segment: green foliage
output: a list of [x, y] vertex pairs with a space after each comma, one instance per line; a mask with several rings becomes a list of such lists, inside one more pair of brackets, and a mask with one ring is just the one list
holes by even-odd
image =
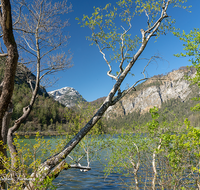
[[[179, 32], [175, 32], [174, 35], [178, 37], [183, 43], [183, 47], [184, 53], [176, 54], [175, 55], [175, 56], [180, 57], [185, 57], [187, 56], [192, 57], [189, 60], [192, 64], [191, 68], [192, 67], [194, 67], [196, 69], [196, 73], [194, 77], [193, 78], [189, 77], [188, 76], [188, 80], [192, 82], [192, 84], [197, 84], [199, 88], [200, 86], [200, 31], [198, 28], [194, 28], [194, 30], [191, 30], [187, 35], [184, 30], [182, 33], [182, 34]], [[200, 109], [200, 104], [196, 104], [193, 108], [190, 108], [194, 111], [199, 111]], [[194, 100], [200, 100], [199, 98], [195, 98]]]
[[[176, 99], [171, 99], [165, 102], [163, 102], [161, 108], [158, 108], [158, 112], [160, 116], [158, 119], [159, 122], [165, 121], [169, 123], [174, 121], [174, 125], [177, 126], [184, 121], [184, 118], [188, 118], [191, 122], [194, 127], [199, 127], [200, 125], [200, 113], [191, 111], [190, 108], [191, 106], [195, 106], [196, 102], [191, 100], [186, 100], [183, 102], [178, 98]], [[135, 111], [133, 112], [123, 116], [114, 116], [113, 114], [113, 118], [105, 119], [102, 120], [103, 123], [108, 131], [110, 131], [115, 127], [118, 132], [120, 132], [122, 128], [126, 129], [126, 126], [132, 127], [133, 132], [136, 125], [143, 127], [141, 128], [145, 128], [146, 132], [148, 131], [146, 124], [147, 123], [152, 120], [151, 119], [151, 115], [149, 112], [145, 113], [140, 113], [140, 111]], [[198, 95], [198, 87], [194, 87], [190, 97], [193, 97]]]
[[[95, 43], [100, 45], [100, 49], [110, 49], [114, 52], [116, 52], [111, 57], [111, 61], [118, 61], [121, 59], [120, 55], [120, 51], [119, 47], [123, 46], [120, 41], [122, 41], [119, 39], [123, 38], [124, 42], [123, 47], [124, 46], [126, 52], [127, 50], [127, 59], [128, 61], [128, 56], [130, 56], [130, 52], [132, 52], [137, 46], [139, 42], [140, 38], [136, 36], [132, 38], [131, 34], [126, 34], [122, 35], [123, 31], [123, 29], [117, 26], [116, 27], [115, 20], [120, 19], [127, 22], [129, 28], [129, 22], [132, 16], [131, 17], [130, 12], [129, 10], [132, 3], [130, 4], [122, 5], [125, 3], [121, 2], [118, 2], [119, 7], [125, 8], [127, 10], [123, 10], [123, 12], [119, 14], [119, 8], [115, 7], [111, 8], [111, 4], [107, 4], [104, 8], [94, 8], [94, 12], [91, 17], [84, 15], [81, 21], [78, 19], [82, 25], [82, 27], [89, 27], [92, 31], [92, 36], [86, 38], [92, 41], [92, 45]], [[128, 13], [128, 17], [124, 17], [127, 16]]]
[[132, 132], [132, 126], [131, 128], [117, 135], [117, 138], [113, 138], [112, 148], [108, 152], [109, 157], [108, 158], [109, 161], [106, 170], [107, 175], [114, 172], [118, 172], [133, 178], [132, 184], [124, 184], [134, 189], [139, 189], [144, 187], [148, 189], [154, 189], [155, 187], [159, 189], [194, 189], [198, 187], [200, 174], [199, 162], [200, 156], [199, 152], [200, 150], [200, 130], [192, 127], [186, 118], [184, 124], [180, 122], [179, 127], [174, 126], [174, 122], [167, 123], [164, 119], [162, 122], [158, 122], [160, 116], [156, 107], [149, 109], [153, 119], [147, 124], [149, 132], [145, 133], [141, 131], [139, 126], [135, 126], [135, 133]]
[[158, 118], [159, 118], [158, 109], [157, 107], [153, 107], [155, 108], [150, 108], [150, 112], [152, 117], [152, 121], [148, 124], [149, 133], [152, 134], [157, 133], [159, 125]]
[[[186, 52], [184, 53], [176, 54], [175, 56], [179, 57], [181, 56], [183, 57], [190, 56], [193, 58], [189, 60], [197, 70], [198, 67], [197, 67], [200, 61], [200, 32], [198, 28], [194, 28], [194, 30], [191, 30], [187, 35], [184, 30], [182, 34], [178, 33], [180, 32], [175, 32], [174, 35], [178, 37], [183, 43], [184, 48], [182, 49]], [[195, 80], [194, 78], [194, 82], [197, 82], [196, 78]]]
[[[52, 180], [54, 180], [48, 177], [41, 183], [39, 178], [37, 179], [30, 175], [33, 172], [37, 171], [40, 165], [44, 160], [46, 157], [50, 156], [49, 151], [52, 147], [51, 146], [50, 140], [46, 140], [37, 133], [34, 139], [31, 139], [28, 135], [23, 138], [22, 138], [16, 134], [14, 140], [14, 144], [16, 147], [18, 151], [18, 155], [15, 156], [17, 160], [17, 164], [14, 168], [11, 163], [11, 159], [8, 155], [8, 158], [1, 156], [0, 158], [2, 163], [4, 164], [5, 170], [0, 173], [1, 178], [6, 184], [8, 189], [23, 189], [24, 185], [26, 186], [31, 181], [33, 182], [38, 189], [43, 189], [51, 186], [51, 190], [56, 188], [52, 185]], [[10, 153], [9, 151], [8, 149], [8, 153]]]
[[[151, 0], [147, 1], [139, 0], [134, 1], [132, 0], [120, 0], [114, 5], [112, 7], [110, 3], [106, 5], [103, 8], [99, 7], [94, 7], [94, 11], [91, 16], [83, 15], [83, 19], [75, 18], [78, 20], [82, 27], [88, 27], [92, 32], [91, 36], [86, 38], [92, 41], [92, 45], [96, 44], [103, 56], [105, 60], [110, 66], [111, 62], [120, 62], [121, 65], [125, 60], [129, 63], [132, 59], [135, 52], [138, 46], [141, 42], [141, 38], [134, 34], [134, 32], [132, 29], [132, 20], [134, 17], [141, 16], [141, 14], [147, 15], [148, 25], [145, 29], [150, 29], [154, 25], [156, 20], [160, 17], [162, 10], [163, 0]], [[164, 34], [168, 31], [174, 31], [175, 29], [173, 25], [175, 21], [170, 18], [172, 17], [166, 17], [159, 27], [159, 31], [156, 31], [156, 36], [158, 37], [162, 34]], [[169, 4], [186, 9], [187, 7], [183, 6], [183, 3], [187, 2], [187, 0], [174, 0], [169, 2]], [[110, 59], [106, 58], [104, 51], [105, 49], [110, 51], [109, 52]], [[134, 25], [134, 29], [139, 31], [141, 29]]]

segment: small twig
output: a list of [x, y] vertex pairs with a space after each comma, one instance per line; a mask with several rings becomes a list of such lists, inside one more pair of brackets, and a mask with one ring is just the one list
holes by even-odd
[[123, 91], [123, 92], [118, 95], [120, 96], [118, 96], [113, 100], [112, 101], [112, 105], [111, 103], [112, 106], [118, 102], [120, 100], [126, 95], [132, 91], [134, 89], [136, 92], [135, 86], [136, 84], [144, 80], [147, 80], [149, 78], [145, 78], [141, 79], [135, 82], [134, 85], [133, 85], [129, 88], [128, 89]]
[[148, 19], [147, 21], [148, 27], [150, 27], [149, 22], [149, 16], [146, 10], [145, 9], [145, 13]]
[[167, 16], [166, 11], [169, 5], [170, 0], [168, 0], [166, 4], [164, 0], [163, 3], [162, 9], [164, 10], [162, 10], [160, 18], [154, 23], [154, 25], [144, 32], [146, 33], [144, 34], [149, 33], [150, 33], [148, 37], [148, 39], [151, 37], [158, 28], [159, 27], [161, 22], [164, 18], [168, 17], [168, 14]]
[[21, 16], [21, 12], [22, 4], [19, 9], [19, 14], [18, 18], [14, 24], [13, 25], [13, 26], [17, 24], [18, 23], [19, 23]]
[[26, 39], [24, 35], [23, 37], [24, 39], [29, 48], [33, 51], [37, 53], [37, 51], [31, 47], [27, 40]]
[[126, 58], [126, 56], [125, 58], [126, 52], [124, 55], [124, 45], [125, 47], [124, 43], [124, 39], [123, 38], [126, 33], [127, 35], [127, 31], [128, 33], [129, 31], [132, 27], [130, 20], [129, 18], [129, 26], [128, 30], [125, 30], [123, 26], [121, 26], [124, 31], [124, 33], [122, 33], [120, 37], [121, 41], [121, 55], [122, 59], [119, 66], [120, 70], [120, 71], [117, 76], [117, 79], [123, 71], [123, 67], [122, 67], [124, 62]]
[[155, 61], [155, 59], [162, 59], [160, 58], [162, 57], [158, 56], [154, 55], [156, 56], [152, 56], [149, 60], [147, 64], [144, 68], [142, 73], [144, 76], [145, 79], [146, 77], [145, 73], [144, 73], [148, 65], [153, 61]]

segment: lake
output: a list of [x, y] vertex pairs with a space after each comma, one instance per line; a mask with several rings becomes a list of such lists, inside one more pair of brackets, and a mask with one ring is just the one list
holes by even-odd
[[112, 174], [107, 177], [105, 177], [103, 170], [104, 167], [102, 163], [96, 161], [92, 163], [91, 164], [91, 170], [87, 172], [82, 172], [81, 173], [79, 169], [71, 169], [62, 171], [59, 176], [55, 179], [54, 183], [58, 188], [58, 190], [75, 189], [89, 190], [90, 189], [122, 189], [126, 188], [124, 186], [120, 184], [122, 179], [127, 182], [131, 181], [133, 179], [124, 177], [119, 174]]
[[[84, 190], [93, 189], [127, 189], [127, 185], [128, 187], [132, 186], [135, 190], [135, 181], [134, 176], [126, 177], [118, 173], [112, 173], [108, 176], [105, 176], [104, 169], [108, 161], [105, 160], [107, 151], [103, 151], [99, 154], [100, 159], [90, 163], [91, 170], [87, 172], [82, 172], [78, 169], [73, 169], [63, 170], [59, 175], [52, 183], [57, 187], [58, 190], [75, 189], [80, 189]], [[156, 159], [157, 165], [156, 167], [158, 172], [156, 184], [156, 189], [162, 189], [162, 188], [159, 182], [163, 182], [165, 188], [166, 186], [166, 190], [172, 189], [174, 180], [179, 182], [175, 185], [176, 189], [181, 189], [178, 187], [187, 187], [184, 189], [190, 189], [198, 187], [195, 182], [195, 179], [199, 180], [199, 173], [191, 172], [184, 169], [184, 173], [177, 173], [174, 175], [172, 175], [170, 166], [166, 164], [166, 158], [161, 153]], [[152, 152], [147, 151], [143, 155], [140, 151], [140, 159], [143, 160], [138, 171], [139, 187], [141, 189], [152, 189], [152, 182], [154, 174], [152, 168]], [[45, 140], [50, 140], [51, 144], [55, 147], [55, 141], [61, 143], [61, 139], [57, 136], [56, 139], [52, 139], [51, 137], [45, 136]], [[29, 143], [32, 147], [35, 143], [35, 139], [31, 138], [32, 139], [24, 139], [24, 143], [30, 142]], [[83, 158], [80, 162], [82, 166], [88, 166]], [[75, 151], [75, 153], [80, 153], [81, 149]], [[122, 151], [119, 152], [120, 158], [123, 154]], [[111, 139], [106, 136], [102, 137], [105, 139]], [[69, 158], [67, 158], [67, 163], [70, 163]], [[114, 141], [119, 138], [114, 137]], [[124, 145], [122, 150], [126, 150], [125, 149]], [[134, 168], [130, 165], [131, 170]], [[49, 154], [49, 149], [46, 149]], [[49, 157], [46, 154], [45, 158]], [[144, 141], [139, 140], [140, 143]], [[114, 158], [114, 165], [116, 161]], [[122, 172], [128, 171], [127, 169]], [[152, 149], [149, 146], [148, 149]], [[41, 154], [38, 152], [39, 156]], [[124, 163], [120, 161], [119, 163]]]
[[[53, 183], [57, 188], [58, 190], [75, 189], [80, 189], [84, 190], [93, 189], [125, 189], [124, 185], [121, 184], [122, 180], [128, 183], [130, 183], [133, 179], [129, 177], [125, 177], [120, 174], [114, 173], [106, 177], [104, 174], [104, 168], [107, 162], [104, 155], [107, 153], [105, 152], [101, 154], [101, 161], [96, 160], [96, 161], [91, 162], [90, 167], [92, 168], [90, 171], [86, 172], [81, 172], [80, 169], [74, 169], [74, 168], [66, 170], [63, 170], [59, 175], [53, 182]], [[24, 139], [23, 143], [35, 144], [35, 137], [31, 137], [28, 139], [20, 138]], [[47, 140], [51, 140], [51, 141], [53, 145], [55, 140], [48, 136], [45, 136], [44, 139]], [[81, 160], [81, 165], [85, 164], [84, 160]]]

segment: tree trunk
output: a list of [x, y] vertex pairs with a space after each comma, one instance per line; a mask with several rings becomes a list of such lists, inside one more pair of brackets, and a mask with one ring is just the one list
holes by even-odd
[[1, 25], [3, 33], [3, 37], [4, 43], [7, 49], [7, 55], [6, 64], [3, 82], [2, 93], [0, 99], [0, 119], [2, 120], [3, 117], [6, 111], [11, 100], [13, 94], [14, 84], [15, 75], [18, 59], [18, 55], [17, 46], [14, 38], [12, 25], [11, 8], [10, 1], [8, 0], [2, 0], [1, 3], [1, 10], [0, 15]]
[[[5, 45], [7, 49], [7, 56], [5, 69], [3, 82], [2, 85], [2, 92], [0, 98], [0, 131], [2, 131], [2, 124], [3, 118], [6, 112], [11, 101], [12, 95], [13, 95], [14, 85], [15, 74], [18, 60], [18, 55], [17, 46], [14, 38], [13, 31], [12, 23], [11, 8], [10, 1], [8, 0], [1, 0], [1, 5], [0, 16], [1, 26], [3, 34], [3, 40]], [[0, 152], [2, 152], [6, 157], [6, 152], [3, 146], [4, 145], [0, 145]], [[5, 168], [1, 162], [0, 165], [0, 170]], [[4, 141], [2, 140], [6, 137], [2, 137], [2, 133], [0, 136], [0, 141]], [[2, 187], [4, 187], [4, 184], [1, 184]]]

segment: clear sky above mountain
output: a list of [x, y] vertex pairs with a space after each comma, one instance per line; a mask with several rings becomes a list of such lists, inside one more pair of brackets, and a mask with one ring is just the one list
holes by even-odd
[[[75, 19], [77, 17], [82, 19], [84, 13], [85, 14], [90, 16], [93, 12], [93, 7], [104, 6], [108, 3], [115, 4], [116, 0], [71, 0], [73, 7], [73, 11], [68, 14], [70, 25], [68, 29], [70, 37], [68, 48], [69, 47], [73, 55], [73, 67], [64, 72], [60, 72], [53, 77], [59, 77], [59, 81], [53, 86], [47, 89], [47, 91], [51, 91], [57, 89], [68, 86], [74, 88], [88, 101], [92, 101], [107, 95], [115, 82], [109, 77], [107, 75], [108, 68], [102, 56], [95, 45], [90, 46], [90, 41], [86, 40], [86, 36], [91, 35], [90, 29], [81, 27]], [[190, 65], [187, 58], [178, 58], [172, 55], [174, 54], [182, 52], [182, 44], [177, 37], [170, 33], [166, 35], [162, 35], [155, 43], [155, 39], [151, 39], [141, 57], [142, 58], [149, 58], [154, 55], [158, 55], [162, 57], [163, 61], [159, 60], [148, 66], [146, 75], [149, 77], [160, 74], [165, 74], [182, 66]], [[180, 29], [180, 31], [184, 30], [188, 32], [194, 28], [198, 28], [200, 23], [200, 16], [199, 12], [200, 4], [200, 0], [193, 0], [188, 2], [193, 6], [189, 9], [193, 12], [190, 13], [185, 10], [177, 8], [169, 8], [168, 15], [176, 19], [175, 27]], [[128, 76], [122, 85], [122, 89], [126, 88], [127, 85], [132, 85], [138, 80], [143, 77], [142, 73], [144, 66], [148, 63], [144, 59], [135, 64], [131, 71], [135, 76]], [[146, 23], [147, 19], [144, 13], [141, 17], [137, 17], [134, 21], [134, 26], [132, 30], [138, 30], [136, 34], [140, 35], [140, 30]]]

